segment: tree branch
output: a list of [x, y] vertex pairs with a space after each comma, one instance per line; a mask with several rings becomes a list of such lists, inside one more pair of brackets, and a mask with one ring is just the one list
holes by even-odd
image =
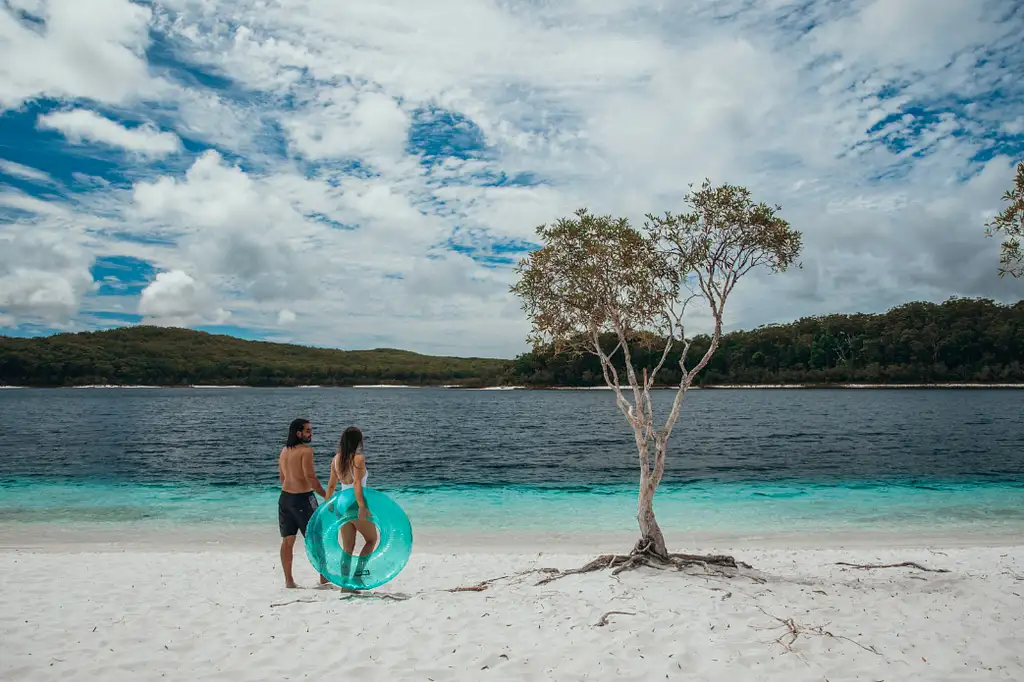
[[[596, 326], [591, 329], [592, 338], [595, 350], [598, 355], [606, 385], [613, 389], [616, 397], [616, 404], [632, 425], [634, 417], [634, 408], [623, 395], [621, 390], [617, 371], [611, 361], [610, 356], [606, 355], [601, 347], [599, 330]], [[613, 355], [623, 344], [621, 338], [619, 343], [613, 351]]]

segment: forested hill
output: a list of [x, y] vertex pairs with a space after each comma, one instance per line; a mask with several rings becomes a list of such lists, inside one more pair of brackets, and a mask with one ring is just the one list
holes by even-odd
[[[588, 386], [604, 384], [596, 356], [573, 357], [545, 352], [524, 353], [513, 360], [435, 357], [398, 350], [344, 351], [256, 341], [175, 328], [138, 326], [99, 332], [66, 334], [31, 339], [0, 337], [0, 385], [61, 386], [100, 384], [183, 386], [193, 384], [272, 386], [373, 384], [382, 383], [421, 385], [451, 384], [464, 385]], [[972, 382], [1024, 383], [1024, 301], [1004, 306], [985, 299], [952, 299], [942, 304], [911, 302], [883, 314], [829, 315], [727, 334], [708, 367], [697, 377], [700, 385], [745, 384], [910, 383]], [[678, 347], [659, 376], [659, 384], [679, 382]], [[654, 367], [656, 350], [633, 349], [634, 363]], [[691, 367], [707, 348], [709, 338], [697, 337], [689, 353]], [[606, 344], [609, 351], [615, 345], [609, 336]]]
[[0, 337], [0, 385], [45, 386], [66, 386], [100, 384], [178, 386], [194, 384], [271, 386], [372, 384], [376, 383], [485, 385], [498, 383], [508, 364], [506, 360], [434, 357], [393, 349], [346, 351], [246, 340], [184, 329], [137, 326], [98, 332], [63, 334], [31, 339]]
[[[720, 347], [698, 379], [700, 385], [744, 384], [912, 383], [971, 382], [1024, 382], [1024, 300], [1012, 305], [999, 305], [990, 300], [953, 298], [941, 304], [916, 302], [903, 305], [883, 314], [834, 315], [805, 318], [789, 324], [765, 326], [724, 336]], [[513, 362], [509, 382], [535, 386], [583, 386], [604, 384], [596, 356], [571, 357], [541, 352], [521, 355]], [[659, 376], [659, 383], [672, 384], [679, 382], [678, 358], [681, 347], [676, 347]], [[663, 344], [649, 350], [633, 349], [633, 363], [653, 368]], [[708, 348], [709, 338], [698, 336], [687, 355], [691, 368]], [[603, 343], [609, 351], [616, 345], [610, 336]]]

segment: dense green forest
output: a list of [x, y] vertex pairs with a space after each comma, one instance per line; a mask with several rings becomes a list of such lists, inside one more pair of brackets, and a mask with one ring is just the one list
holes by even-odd
[[[715, 355], [697, 379], [697, 385], [749, 384], [824, 384], [855, 383], [1024, 382], [1024, 300], [1013, 305], [999, 305], [990, 300], [953, 298], [941, 304], [917, 302], [902, 305], [884, 314], [834, 315], [804, 318], [790, 324], [766, 326], [725, 335]], [[508, 381], [533, 386], [587, 386], [604, 384], [596, 355], [555, 355], [549, 351], [525, 353], [513, 361]], [[659, 384], [678, 384], [680, 345], [676, 347], [659, 375]], [[648, 350], [641, 347], [632, 350], [634, 364], [653, 368], [664, 346], [661, 342]], [[687, 365], [694, 366], [709, 346], [709, 337], [697, 337], [690, 348]], [[612, 335], [603, 344], [609, 351], [616, 345]], [[622, 367], [621, 352], [616, 357]]]
[[[527, 352], [512, 360], [435, 357], [397, 350], [344, 351], [256, 341], [175, 328], [139, 326], [89, 333], [63, 334], [31, 339], [0, 337], [0, 385], [59, 386], [102, 384], [182, 386], [193, 384], [276, 386], [392, 383], [418, 385], [456, 384], [461, 385], [591, 386], [604, 384], [596, 356], [555, 355], [549, 351]], [[1024, 382], [1024, 300], [1013, 305], [999, 305], [988, 299], [953, 299], [941, 304], [913, 302], [879, 315], [857, 314], [805, 318], [789, 324], [765, 326], [724, 336], [720, 347], [697, 381], [699, 385], [746, 384], [822, 384], [855, 383]], [[659, 376], [662, 384], [679, 383], [678, 346]], [[632, 355], [637, 365], [653, 367], [661, 346], [635, 348]], [[692, 366], [708, 346], [708, 337], [696, 337], [688, 355]], [[608, 351], [615, 344], [607, 337]]]
[[189, 384], [275, 386], [393, 383], [419, 385], [454, 383], [465, 385], [497, 384], [507, 367], [506, 360], [434, 357], [398, 350], [345, 351], [266, 342], [248, 341], [229, 336], [175, 328], [139, 326], [96, 332], [64, 334], [32, 339], [0, 337], [0, 385], [59, 386], [102, 384], [180, 386]]

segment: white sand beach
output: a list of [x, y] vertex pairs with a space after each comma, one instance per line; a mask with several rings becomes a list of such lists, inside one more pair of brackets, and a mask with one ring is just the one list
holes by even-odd
[[[969, 538], [922, 547], [800, 549], [708, 546], [686, 549], [730, 553], [754, 566], [763, 582], [641, 570], [613, 577], [607, 572], [571, 576], [537, 587], [538, 574], [495, 581], [482, 591], [447, 591], [530, 568], [579, 566], [596, 555], [577, 545], [542, 553], [546, 538], [474, 546], [439, 536], [420, 540], [405, 572], [378, 592], [398, 596], [399, 600], [352, 598], [333, 588], [316, 590], [314, 573], [301, 552], [296, 556], [297, 590], [284, 589], [272, 536], [215, 544], [170, 535], [140, 543], [116, 535], [114, 544], [65, 543], [57, 536], [30, 537], [9, 526], [0, 535], [0, 642], [0, 680], [287, 680], [310, 679], [411, 680], [804, 680], [969, 681], [1024, 680], [1024, 547], [1007, 545], [970, 546]], [[926, 572], [907, 567], [864, 570], [836, 565], [840, 561], [859, 563], [914, 562], [950, 573]], [[616, 537], [599, 549], [623, 549]]]

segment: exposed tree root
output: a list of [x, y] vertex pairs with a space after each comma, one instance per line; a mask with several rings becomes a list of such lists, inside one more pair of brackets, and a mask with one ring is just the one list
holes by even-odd
[[531, 569], [517, 573], [491, 578], [472, 585], [449, 588], [445, 591], [452, 593], [463, 592], [481, 592], [487, 590], [490, 585], [496, 582], [507, 579], [512, 579], [537, 573], [558, 573], [560, 569], [550, 568], [540, 568], [538, 569]]
[[[652, 551], [650, 543], [638, 544], [629, 555], [611, 554], [601, 555], [581, 567], [564, 570], [553, 568], [531, 569], [482, 581], [477, 584], [447, 588], [446, 592], [481, 592], [497, 581], [517, 578], [532, 574], [545, 574], [535, 585], [542, 586], [567, 576], [611, 569], [611, 575], [616, 576], [625, 571], [645, 567], [661, 570], [672, 569], [682, 571], [688, 567], [697, 566], [703, 568], [705, 577], [718, 576], [726, 578], [734, 578], [740, 574], [741, 569], [752, 569], [751, 565], [735, 559], [728, 555], [701, 555], [682, 553], [672, 553], [661, 555]], [[764, 579], [752, 574], [746, 576], [757, 582], [764, 583]]]
[[848, 641], [864, 650], [879, 656], [884, 656], [872, 646], [866, 646], [848, 637], [841, 635], [836, 635], [824, 629], [826, 626], [805, 626], [797, 624], [793, 618], [781, 618], [767, 612], [761, 606], [756, 607], [769, 618], [779, 621], [780, 625], [773, 628], [754, 628], [758, 629], [776, 629], [783, 626], [787, 630], [774, 641], [788, 653], [793, 653], [801, 655], [792, 648], [800, 634], [813, 634]]
[[594, 627], [603, 627], [609, 625], [609, 617], [616, 614], [623, 615], [628, 615], [632, 616], [637, 614], [632, 612], [618, 611], [608, 611], [602, 615], [600, 619], [594, 624]]
[[667, 556], [659, 556], [646, 551], [640, 551], [627, 555], [606, 554], [598, 557], [582, 567], [554, 572], [538, 581], [537, 585], [544, 585], [567, 576], [610, 569], [613, 577], [627, 570], [645, 567], [661, 570], [673, 568], [680, 571], [690, 566], [700, 566], [709, 574], [733, 578], [741, 568], [750, 569], [750, 565], [725, 555], [668, 554]]
[[947, 569], [934, 569], [923, 566], [915, 562], [907, 561], [903, 562], [888, 564], [856, 564], [844, 562], [836, 562], [836, 565], [846, 566], [859, 569], [876, 569], [902, 567], [906, 567], [915, 568], [919, 570], [927, 572], [946, 573], [951, 572]]

